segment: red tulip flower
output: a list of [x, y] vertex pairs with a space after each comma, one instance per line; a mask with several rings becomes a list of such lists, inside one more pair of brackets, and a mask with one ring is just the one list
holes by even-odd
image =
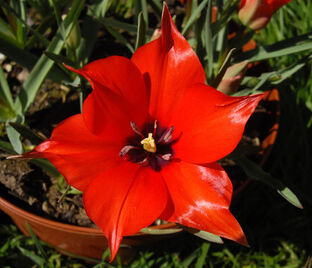
[[103, 231], [108, 240], [112, 259], [116, 255], [123, 236], [128, 236], [151, 224], [158, 218], [209, 232], [246, 245], [247, 241], [239, 224], [229, 210], [232, 193], [232, 185], [225, 171], [216, 161], [233, 151], [242, 136], [246, 122], [263, 96], [263, 94], [241, 97], [229, 97], [205, 84], [205, 73], [198, 58], [186, 40], [177, 30], [165, 4], [162, 18], [161, 37], [139, 48], [130, 60], [119, 56], [113, 56], [92, 62], [81, 69], [67, 68], [87, 78], [94, 90], [84, 102], [82, 114], [72, 116], [60, 123], [54, 130], [51, 137], [37, 146], [34, 150], [22, 156], [28, 158], [46, 158], [52, 162], [64, 176], [69, 184], [83, 192], [83, 199], [86, 213]]
[[240, 4], [239, 11], [238, 15], [243, 24], [254, 30], [259, 30], [265, 27], [267, 23], [268, 23], [275, 12], [284, 5], [290, 2], [292, 0], [242, 0]]

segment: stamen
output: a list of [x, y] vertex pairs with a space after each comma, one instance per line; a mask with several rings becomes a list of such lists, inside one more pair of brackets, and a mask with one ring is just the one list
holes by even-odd
[[144, 138], [144, 136], [139, 130], [136, 125], [134, 121], [130, 121], [130, 125], [133, 131], [140, 136], [142, 137], [140, 138]]
[[136, 147], [131, 145], [128, 145], [124, 146], [121, 150], [119, 154], [120, 157], [122, 157], [128, 153], [129, 151], [135, 148], [138, 148]]
[[167, 143], [171, 140], [173, 131], [174, 131], [174, 127], [173, 126], [169, 128], [171, 129], [167, 129], [162, 135], [158, 141], [158, 143]]
[[153, 135], [155, 138], [157, 127], [157, 120], [154, 121], [154, 126]]
[[149, 152], [154, 153], [156, 152], [156, 146], [155, 141], [153, 137], [153, 134], [152, 133], [148, 133], [148, 137], [142, 140], [141, 143], [143, 145], [143, 149]]
[[172, 155], [173, 154], [168, 153], [170, 154], [166, 154], [161, 156], [162, 158], [163, 159], [167, 161], [169, 161], [171, 159]]

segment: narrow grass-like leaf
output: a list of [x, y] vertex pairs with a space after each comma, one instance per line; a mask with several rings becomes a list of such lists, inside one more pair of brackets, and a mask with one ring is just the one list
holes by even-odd
[[212, 35], [214, 38], [216, 34], [218, 34], [221, 29], [228, 23], [231, 18], [233, 13], [237, 12], [238, 4], [240, 0], [229, 0], [231, 1], [227, 1], [226, 5], [224, 7], [223, 11], [219, 16], [217, 21], [213, 23], [211, 27]]
[[19, 249], [22, 254], [30, 259], [40, 267], [42, 267], [43, 268], [45, 264], [45, 259], [37, 255], [31, 251], [28, 250], [20, 246], [16, 247]]
[[[9, 42], [1, 38], [1, 34], [0, 36], [0, 52], [6, 55], [7, 57], [21, 65], [29, 70], [32, 70], [36, 63], [38, 62], [39, 58], [33, 54], [15, 45], [10, 44]], [[63, 80], [69, 80], [69, 76], [67, 76], [65, 72], [62, 71], [55, 66], [54, 65], [50, 71], [49, 70], [48, 77], [54, 81], [59, 82]]]
[[[15, 104], [17, 110], [22, 114], [26, 112], [33, 101], [40, 86], [46, 77], [53, 65], [54, 61], [50, 60], [46, 55], [42, 55], [38, 61], [25, 82], [22, 87], [21, 92], [18, 97]], [[73, 25], [72, 21], [76, 21], [84, 4], [84, 1], [75, 0], [66, 18], [62, 23], [64, 26], [66, 33], [66, 39], [69, 34]], [[61, 34], [59, 29], [51, 42], [47, 50], [47, 51], [55, 54], [59, 54], [64, 44], [64, 39], [63, 41]]]
[[247, 59], [251, 62], [260, 61], [292, 54], [302, 52], [308, 50], [312, 50], [312, 32], [291, 38], [278, 42], [273, 45], [267, 47], [258, 45], [256, 49], [249, 51], [240, 54], [235, 57], [235, 61], [241, 61]]
[[0, 66], [0, 122], [4, 122], [9, 119], [15, 117], [14, 105], [12, 97], [8, 83], [5, 76], [1, 64]]
[[294, 193], [280, 181], [274, 178], [268, 173], [266, 172], [258, 165], [244, 156], [240, 155], [242, 156], [238, 156], [233, 159], [245, 172], [251, 179], [258, 181], [260, 181], [273, 188], [274, 189], [289, 202], [295, 206], [299, 208], [303, 208], [300, 202]]
[[138, 22], [138, 28], [136, 41], [135, 50], [139, 48], [141, 46], [145, 44], [146, 38], [146, 32], [145, 34], [146, 29], [145, 22], [143, 18], [143, 13], [141, 12], [139, 13]]
[[31, 159], [30, 162], [41, 168], [53, 176], [57, 177], [61, 176], [60, 175], [59, 171], [47, 160], [45, 159]]
[[143, 15], [143, 16], [144, 21], [145, 23], [147, 29], [149, 24], [148, 19], [148, 15], [147, 4], [146, 0], [141, 0], [141, 7]]
[[77, 57], [77, 62], [83, 65], [87, 63], [90, 55], [93, 49], [95, 43], [97, 39], [98, 33], [100, 29], [101, 24], [99, 23], [105, 16], [108, 6], [109, 0], [105, 0], [103, 1], [95, 2], [90, 5], [88, 9], [86, 18], [83, 20], [81, 30], [82, 28], [81, 38], [79, 46], [76, 51]]
[[232, 55], [235, 50], [235, 48], [232, 48], [226, 55], [223, 61], [220, 69], [216, 77], [211, 84], [211, 86], [217, 88], [217, 87], [221, 81], [224, 76], [225, 73], [227, 69], [230, 65]]
[[[119, 29], [134, 33], [138, 32], [137, 31], [137, 25], [133, 25], [133, 24], [126, 23], [113, 19], [103, 18], [105, 19], [100, 20], [99, 22], [103, 24], [105, 26], [110, 26]], [[150, 37], [152, 36], [153, 32], [154, 31], [150, 29], [146, 29], [146, 34]]]
[[206, 12], [206, 16], [204, 26], [203, 32], [204, 36], [204, 43], [206, 52], [206, 56], [208, 61], [207, 68], [208, 68], [207, 73], [208, 80], [214, 79], [213, 78], [213, 72], [214, 56], [213, 49], [214, 43], [212, 37], [211, 27], [212, 7], [212, 0], [209, 0]]
[[196, 20], [198, 18], [205, 7], [210, 0], [205, 0], [201, 3], [200, 4], [192, 13], [185, 25], [183, 29], [182, 30], [182, 35], [185, 35], [191, 26]]
[[201, 247], [200, 255], [198, 257], [197, 261], [195, 265], [195, 268], [200, 268], [204, 267], [204, 266], [206, 262], [206, 260], [205, 262], [210, 246], [211, 245], [207, 243], [203, 243]]
[[141, 229], [140, 232], [147, 234], [155, 235], [159, 235], [172, 234], [177, 233], [183, 231], [183, 229], [181, 228], [176, 228], [160, 229], [155, 229], [146, 227], [146, 228]]
[[134, 49], [128, 40], [123, 36], [122, 35], [120, 32], [111, 27], [107, 26], [106, 27], [106, 28], [112, 36], [114, 36], [117, 40], [128, 48], [131, 53], [134, 53]]
[[39, 240], [33, 231], [29, 223], [27, 222], [26, 221], [26, 225], [29, 232], [33, 241], [34, 241], [36, 247], [40, 255], [44, 258], [45, 262], [47, 262], [48, 258], [47, 259], [47, 255], [42, 246]]
[[69, 59], [69, 58], [62, 55], [60, 55], [48, 52], [45, 52], [45, 55], [56, 63], [58, 64], [62, 64], [65, 63], [66, 65], [73, 66], [75, 65], [73, 61]]
[[44, 138], [39, 135], [33, 131], [29, 128], [19, 123], [11, 122], [9, 122], [9, 126], [10, 124], [17, 132], [21, 134], [21, 136], [29, 140], [34, 144], [37, 145], [43, 141], [44, 141]]
[[216, 243], [221, 244], [223, 244], [223, 240], [220, 237], [220, 236], [204, 231], [192, 228], [186, 226], [178, 225], [180, 226], [186, 231], [203, 239], [207, 241]]
[[26, 21], [26, 13], [25, 0], [18, 0], [17, 3], [17, 7], [19, 10], [19, 14], [20, 14], [19, 18], [21, 19], [17, 20], [17, 37], [19, 41], [19, 43], [23, 45], [24, 48], [25, 46], [27, 34], [27, 32], [26, 25], [21, 21]]
[[21, 47], [21, 46], [18, 41], [11, 27], [1, 18], [0, 19], [0, 39], [3, 39], [10, 43], [19, 47]]
[[[26, 20], [26, 16], [24, 17], [20, 17], [18, 13], [9, 5], [3, 0], [0, 0], [0, 4], [16, 16], [14, 17], [17, 18], [17, 22], [21, 24], [25, 29], [26, 32], [26, 29], [33, 33], [45, 46], [47, 46], [49, 45], [49, 41], [46, 37], [42, 35], [38, 32], [33, 30], [27, 23]], [[22, 44], [19, 42], [20, 45], [24, 45]], [[26, 38], [26, 37], [27, 36], [23, 37]]]
[[[21, 154], [23, 153], [23, 148], [22, 144], [20, 140], [20, 134], [8, 123], [10, 122], [6, 122], [5, 127], [6, 125], [6, 132], [10, 142], [16, 153]], [[19, 117], [15, 118], [16, 122], [23, 122], [23, 118]]]
[[0, 140], [0, 149], [6, 152], [11, 154], [15, 154], [15, 152], [11, 144], [8, 142]]

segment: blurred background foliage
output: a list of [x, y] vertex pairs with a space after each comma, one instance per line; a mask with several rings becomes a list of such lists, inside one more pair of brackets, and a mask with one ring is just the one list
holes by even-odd
[[[231, 209], [245, 231], [251, 247], [246, 249], [227, 240], [225, 245], [212, 244], [186, 234], [173, 239], [143, 248], [138, 249], [128, 264], [122, 264], [118, 256], [115, 264], [109, 264], [104, 261], [93, 265], [83, 258], [62, 256], [34, 237], [26, 238], [15, 228], [9, 218], [1, 213], [0, 238], [0, 267], [202, 267], [312, 267], [312, 212], [311, 184], [312, 169], [311, 165], [312, 153], [312, 78], [311, 73], [312, 3], [308, 0], [293, 0], [277, 12], [266, 27], [260, 31], [253, 32], [244, 28], [236, 29], [239, 22], [235, 16], [239, 1], [190, 1], [183, 4], [173, 0], [167, 2], [179, 29], [187, 38], [200, 58], [207, 73], [207, 81], [212, 84], [216, 81], [220, 68], [229, 52], [226, 48], [231, 42], [228, 37], [232, 30], [225, 26], [232, 25], [237, 34], [237, 50], [233, 55], [231, 63], [239, 62], [248, 56], [252, 63], [262, 58], [268, 62], [271, 70], [267, 76], [260, 76], [251, 84], [245, 79], [242, 84], [245, 93], [251, 93], [277, 86], [280, 94], [280, 127], [276, 143], [264, 170], [293, 190], [303, 206], [302, 210], [292, 206], [267, 186], [258, 182], [253, 182], [233, 200]], [[0, 0], [0, 51], [1, 55], [0, 78], [0, 108], [1, 134], [4, 138], [0, 140], [1, 149], [10, 153], [21, 152], [40, 142], [42, 138], [31, 131], [27, 123], [27, 118], [34, 101], [47, 78], [50, 84], [56, 83], [61, 88], [59, 98], [67, 97], [72, 92], [79, 92], [81, 104], [89, 91], [89, 85], [63, 67], [62, 62], [78, 68], [95, 59], [116, 55], [130, 57], [136, 48], [149, 41], [160, 22], [162, 6], [161, 1], [155, 0], [72, 1], [68, 0]], [[240, 50], [245, 42], [252, 38], [260, 48], [269, 46], [270, 50], [258, 50], [251, 56]], [[211, 23], [213, 4], [221, 11], [216, 23]], [[16, 69], [25, 71], [25, 77], [17, 79], [9, 74]], [[234, 13], [234, 24], [227, 19]], [[25, 136], [32, 144], [23, 143]], [[48, 163], [40, 163], [46, 167], [53, 169]], [[281, 46], [276, 49], [273, 45], [280, 42]], [[109, 253], [104, 251], [103, 260]], [[189, 11], [190, 2], [194, 7]], [[283, 48], [289, 49], [286, 54]]]

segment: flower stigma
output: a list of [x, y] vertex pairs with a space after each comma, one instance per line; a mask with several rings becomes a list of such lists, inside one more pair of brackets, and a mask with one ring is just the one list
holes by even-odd
[[153, 133], [148, 133], [148, 137], [142, 140], [141, 143], [143, 145], [143, 149], [149, 152], [154, 153], [156, 152], [156, 146], [155, 141], [153, 137]]

